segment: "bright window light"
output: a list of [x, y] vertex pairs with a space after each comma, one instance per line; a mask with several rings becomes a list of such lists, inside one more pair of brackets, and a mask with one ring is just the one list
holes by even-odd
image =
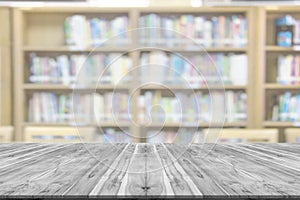
[[103, 7], [145, 7], [149, 6], [149, 0], [89, 0], [88, 2], [96, 6]]
[[191, 0], [191, 6], [194, 7], [201, 7], [202, 5], [202, 0]]

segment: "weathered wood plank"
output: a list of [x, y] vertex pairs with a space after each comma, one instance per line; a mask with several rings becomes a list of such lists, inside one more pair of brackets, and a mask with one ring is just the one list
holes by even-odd
[[21, 179], [23, 178], [27, 181], [30, 176], [30, 174], [35, 175], [39, 174], [41, 172], [50, 170], [57, 165], [59, 165], [61, 161], [66, 161], [68, 157], [65, 155], [72, 154], [77, 157], [77, 153], [78, 149], [75, 150], [71, 148], [65, 148], [59, 149], [58, 151], [50, 152], [51, 156], [44, 155], [44, 156], [37, 157], [37, 158], [28, 162], [20, 162], [16, 164], [13, 165], [13, 167], [9, 166], [1, 169], [0, 173], [1, 179], [4, 183], [4, 180], [9, 179], [7, 180], [12, 180], [12, 178], [16, 178], [19, 182], [23, 180]]
[[[214, 152], [210, 152], [210, 156], [199, 156], [199, 154], [207, 155], [207, 149], [201, 149], [201, 153], [197, 154], [198, 149], [194, 146], [191, 146], [192, 149], [188, 151], [183, 155], [184, 159], [179, 159], [179, 162], [184, 164], [191, 177], [202, 177], [208, 174], [210, 178], [214, 181], [217, 186], [221, 188], [225, 191], [226, 195], [235, 196], [240, 196], [238, 195], [246, 196], [250, 196], [254, 194], [261, 194], [261, 188], [257, 186], [259, 185], [259, 180], [249, 174], [242, 169], [238, 169], [234, 164], [226, 162], [229, 159], [222, 160], [224, 154], [215, 154]], [[212, 191], [207, 191], [204, 195], [210, 195], [215, 187], [210, 186]], [[182, 149], [178, 148], [178, 152], [182, 151]], [[175, 151], [177, 150], [174, 148], [169, 148]], [[200, 181], [196, 179], [197, 184]], [[205, 186], [201, 188], [210, 188]], [[204, 170], [205, 174], [201, 173]]]
[[59, 151], [66, 148], [70, 148], [68, 147], [72, 145], [70, 144], [68, 145], [55, 145], [51, 146], [41, 149], [24, 154], [17, 157], [12, 156], [8, 155], [7, 156], [1, 163], [0, 170], [2, 171], [8, 168], [12, 168], [18, 166], [30, 165], [31, 164], [35, 162], [38, 162], [42, 159], [40, 159], [42, 156], [51, 154], [53, 152]]
[[250, 144], [248, 145], [238, 145], [240, 146], [232, 145], [228, 145], [228, 147], [229, 147], [236, 150], [237, 151], [244, 152], [253, 157], [258, 157], [263, 160], [277, 166], [278, 165], [285, 167], [283, 168], [288, 168], [295, 171], [300, 172], [300, 167], [299, 162], [300, 164], [300, 159], [299, 157], [291, 156], [287, 154], [281, 154], [277, 152], [271, 151], [266, 151], [265, 149], [252, 147]]
[[189, 177], [186, 174], [182, 167], [176, 163], [174, 158], [167, 150], [163, 144], [159, 144], [155, 146], [157, 150], [161, 160], [161, 162], [168, 177], [173, 190], [176, 196], [184, 195], [184, 196], [188, 195], [192, 195], [196, 193], [197, 195], [201, 195], [201, 192], [196, 189], [193, 186], [193, 184]]
[[199, 144], [190, 146], [171, 144], [60, 144], [16, 144], [8, 145], [0, 145], [0, 196], [26, 195], [47, 196], [51, 195], [66, 196], [77, 195], [95, 197], [153, 197], [192, 196], [237, 196], [250, 197], [254, 195], [258, 196], [273, 195], [284, 197], [292, 195], [300, 195], [300, 145], [278, 144]]
[[298, 163], [300, 160], [299, 156], [300, 155], [289, 152], [276, 149], [269, 148], [266, 146], [258, 145], [254, 143], [255, 144], [251, 144], [243, 145], [242, 144], [239, 146], [245, 146], [246, 148], [250, 148], [256, 151], [270, 155], [284, 159], [291, 159], [294, 160], [295, 158]]
[[32, 152], [36, 152], [38, 150], [42, 150], [40, 151], [46, 150], [47, 152], [47, 148], [53, 148], [53, 146], [47, 145], [34, 145], [32, 146], [27, 146], [24, 148], [19, 148], [11, 150], [10, 151], [1, 153], [0, 158], [2, 162], [6, 160], [6, 159], [11, 160], [12, 158], [14, 159], [18, 159], [27, 155], [28, 154], [32, 154]]
[[[152, 154], [156, 155], [155, 156], [153, 159], [157, 160], [157, 164], [153, 167], [152, 171], [150, 171], [147, 177], [151, 177], [152, 178], [156, 177], [160, 177], [161, 180], [160, 180], [163, 184], [164, 188], [164, 192], [160, 194], [166, 196], [175, 196], [174, 190], [173, 189], [171, 185], [171, 181], [168, 176], [166, 172], [166, 166], [164, 166], [161, 159], [158, 151], [155, 145], [151, 145], [153, 146], [153, 150]], [[158, 195], [157, 193], [155, 194], [152, 193], [152, 195]], [[149, 174], [151, 173], [157, 173], [155, 174]], [[148, 161], [147, 161], [148, 163], [150, 162]]]
[[[33, 194], [40, 195], [45, 195], [49, 194], [56, 195], [63, 195], [74, 183], [78, 179], [83, 176], [94, 166], [98, 163], [98, 160], [92, 157], [92, 155], [88, 153], [86, 147], [82, 146], [82, 148], [77, 156], [73, 157], [73, 156], [68, 159], [69, 161], [65, 166], [59, 167], [54, 171], [43, 176], [37, 179], [31, 180], [30, 185], [39, 185], [39, 188], [36, 187], [31, 189], [27, 189], [25, 192], [21, 193], [27, 195]], [[91, 153], [94, 155], [99, 155], [112, 150], [109, 148], [103, 148], [99, 147], [97, 148], [92, 148], [95, 150]], [[80, 146], [77, 143], [76, 147]]]
[[[139, 146], [135, 147], [134, 145], [130, 144], [128, 144], [122, 151], [114, 161], [105, 173], [101, 178], [95, 187], [90, 193], [89, 195], [92, 196], [104, 195], [105, 196], [113, 196], [117, 195], [119, 190], [121, 186], [122, 181], [128, 181], [123, 179], [126, 177], [126, 171], [130, 170], [132, 166], [137, 164], [141, 165], [144, 163], [143, 160], [135, 160], [136, 158], [132, 158], [130, 157], [135, 156], [137, 155], [133, 154], [135, 148], [137, 148], [138, 153], [139, 151]], [[118, 177], [118, 173], [119, 171], [123, 180], [116, 178], [116, 174]], [[127, 191], [124, 193], [128, 194], [132, 194], [131, 191]], [[125, 163], [125, 170], [122, 165], [122, 163], [123, 165], [125, 161], [126, 165]], [[107, 182], [110, 185], [106, 185]], [[132, 159], [135, 161], [133, 163]], [[109, 192], [113, 192], [114, 193], [109, 193]]]
[[133, 165], [133, 161], [135, 161], [135, 159], [134, 159], [136, 154], [137, 154], [139, 150], [138, 145], [135, 145], [135, 146], [132, 153], [130, 160], [128, 164], [127, 170], [125, 172], [123, 179], [122, 178], [120, 186], [118, 192], [118, 194], [116, 195], [120, 196], [124, 196], [128, 195], [127, 187], [128, 183], [128, 175], [130, 174], [129, 170], [131, 165]]
[[167, 176], [163, 169], [163, 167], [161, 161], [160, 163], [159, 156], [155, 147], [153, 144], [146, 144], [147, 148], [145, 165], [146, 171], [146, 195], [149, 196], [159, 196], [174, 195], [173, 191], [170, 185], [170, 181]]
[[279, 143], [281, 144], [267, 144], [269, 145], [261, 144], [254, 144], [252, 145], [258, 146], [269, 149], [272, 149], [276, 151], [284, 152], [294, 155], [299, 156], [300, 149], [300, 145], [298, 144], [283, 144]]
[[24, 144], [22, 143], [4, 143], [0, 145], [0, 155], [5, 154], [3, 153], [13, 152], [13, 151], [21, 149], [26, 148], [30, 148], [31, 146], [35, 146], [38, 144], [32, 143], [26, 144], [25, 148], [24, 146]]
[[147, 146], [144, 144], [136, 144], [137, 148], [133, 155], [133, 158], [128, 168], [128, 172], [124, 178], [124, 185], [120, 188], [124, 188], [119, 194], [123, 196], [125, 192], [125, 196], [145, 196], [147, 191], [146, 174], [146, 170], [145, 166], [146, 158]]
[[[214, 156], [219, 159], [225, 161], [231, 165], [236, 169], [242, 170], [250, 176], [257, 179], [256, 186], [254, 184], [253, 187], [261, 188], [258, 194], [272, 195], [286, 195], [288, 194], [299, 195], [299, 191], [295, 188], [300, 188], [299, 175], [293, 171], [280, 166], [274, 166], [264, 160], [257, 157], [253, 157], [243, 152], [237, 151], [231, 149], [223, 148], [227, 145], [217, 145], [210, 154], [210, 156]], [[247, 184], [247, 182], [243, 182], [243, 184]], [[219, 170], [223, 170], [220, 167]]]
[[136, 146], [133, 144], [129, 144], [124, 150], [114, 161], [114, 162], [110, 167], [110, 168], [107, 172], [103, 177], [107, 177], [106, 180], [102, 180], [103, 186], [102, 184], [101, 189], [98, 194], [98, 195], [111, 196], [117, 196], [119, 190], [122, 182], [128, 169], [129, 165], [132, 161], [132, 157]]
[[[88, 171], [81, 177], [74, 181], [73, 185], [66, 190], [64, 194], [65, 195], [89, 195], [95, 187], [96, 185], [103, 176], [105, 172], [106, 172], [113, 162], [123, 149], [126, 146], [122, 146], [119, 145], [112, 147], [107, 146], [107, 151], [104, 149], [103, 153], [102, 153], [96, 157], [98, 162], [97, 163], [97, 164]], [[88, 148], [89, 150], [93, 147], [89, 146]]]
[[[268, 154], [261, 153], [258, 151], [254, 151], [249, 148], [245, 148], [238, 146], [227, 145], [223, 145], [222, 148], [225, 149], [229, 149], [236, 154], [243, 154], [245, 158], [246, 157], [248, 158], [256, 161], [259, 160], [261, 164], [269, 164], [270, 167], [278, 169], [279, 168], [285, 169], [284, 170], [284, 172], [288, 172], [288, 171], [294, 174], [300, 175], [300, 172], [299, 165], [296, 165], [296, 167], [293, 166], [296, 162], [292, 163], [287, 159], [277, 158], [276, 157], [267, 155]], [[287, 165], [286, 162], [289, 163]], [[292, 165], [291, 167], [289, 164], [290, 164]]]
[[187, 174], [193, 181], [196, 186], [203, 195], [208, 195], [212, 193], [216, 195], [228, 195], [227, 191], [214, 180], [215, 176], [215, 171], [211, 171], [210, 168], [211, 169], [210, 163], [206, 163], [201, 159], [203, 159], [200, 155], [200, 159], [196, 162], [190, 159], [192, 157], [188, 154], [190, 154], [190, 150], [183, 146], [179, 145], [169, 145], [167, 144], [166, 146], [169, 151], [173, 154], [177, 161], [185, 171]]
[[[44, 175], [48, 172], [55, 170], [63, 164], [69, 162], [66, 155], [71, 155], [69, 154], [73, 153], [75, 157], [77, 154], [76, 149], [70, 148], [67, 146], [56, 151], [48, 152], [48, 154], [42, 155], [33, 160], [33, 159], [15, 164], [12, 167], [10, 166], [1, 169], [0, 174], [1, 178], [0, 189], [0, 194], [11, 194], [19, 190], [23, 190], [22, 187], [24, 188], [30, 185], [28, 182]], [[52, 156], [47, 155], [49, 154]]]
[[[77, 178], [74, 173], [80, 175], [80, 170], [77, 170], [83, 168], [90, 162], [96, 160], [90, 156], [87, 152], [86, 148], [81, 144], [77, 144], [68, 147], [66, 152], [62, 149], [59, 151], [51, 152], [50, 156], [46, 155], [36, 158], [41, 160], [35, 165], [31, 164], [28, 171], [26, 167], [22, 171], [26, 170], [27, 177], [22, 181], [18, 181], [17, 185], [18, 189], [12, 189], [10, 183], [12, 182], [7, 182], [5, 186], [11, 188], [10, 191], [11, 194], [28, 194], [42, 195], [47, 193], [52, 194], [58, 194], [63, 193], [65, 189], [69, 187], [69, 183], [72, 184], [73, 180]], [[41, 169], [39, 168], [44, 167], [44, 172], [33, 176], [32, 172]], [[95, 148], [96, 150], [101, 151], [107, 151], [111, 149], [107, 148]], [[55, 165], [54, 166], [47, 162], [49, 157]], [[68, 174], [71, 176], [67, 176], [69, 171], [73, 174]], [[31, 158], [31, 162], [35, 163]], [[52, 160], [53, 157], [57, 159]], [[60, 157], [54, 157], [58, 155]], [[61, 189], [57, 189], [58, 186]], [[53, 168], [48, 168], [48, 166], [51, 167]], [[30, 188], [27, 187], [30, 186]]]

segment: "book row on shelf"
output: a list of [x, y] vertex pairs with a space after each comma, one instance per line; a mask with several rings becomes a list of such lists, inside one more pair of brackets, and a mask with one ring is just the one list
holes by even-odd
[[[228, 16], [220, 15], [212, 17], [206, 17], [188, 14], [169, 16], [161, 16], [157, 14], [151, 13], [152, 14], [141, 16], [138, 21], [139, 27], [139, 40], [141, 44], [152, 44], [159, 45], [163, 44], [172, 46], [177, 45], [181, 45], [189, 43], [193, 45], [202, 45], [207, 47], [216, 46], [220, 47], [221, 46], [244, 47], [247, 43], [247, 20], [245, 16], [241, 15], [234, 15]], [[83, 15], [74, 15], [66, 18], [64, 23], [65, 43], [70, 47], [82, 49], [89, 47], [97, 47], [112, 43], [120, 45], [126, 45], [130, 44], [130, 37], [128, 16], [119, 16], [112, 19], [98, 18], [90, 18], [90, 19]]]
[[140, 30], [140, 40], [142, 44], [165, 44], [165, 41], [171, 39], [178, 39], [167, 43], [169, 45], [182, 45], [189, 41], [192, 44], [200, 44], [207, 47], [216, 46], [227, 46], [242, 47], [247, 44], [247, 19], [242, 15], [236, 15], [226, 16], [222, 15], [210, 17], [199, 16], [190, 14], [165, 16], [161, 16], [153, 13], [139, 17], [139, 27], [151, 27]]
[[[128, 16], [119, 16], [112, 19], [100, 18], [93, 18], [89, 19], [83, 15], [75, 15], [73, 16], [67, 17], [64, 23], [65, 40], [66, 44], [70, 47], [82, 48], [83, 49], [90, 47], [97, 47], [103, 44], [107, 40], [113, 37], [117, 37], [118, 43], [123, 42], [129, 37], [126, 31], [128, 28]], [[113, 39], [109, 42], [114, 41]]]
[[300, 84], [300, 55], [294, 55], [288, 54], [290, 55], [279, 55], [278, 58], [278, 68], [277, 79], [277, 83], [282, 85], [297, 84], [297, 85]]
[[290, 92], [285, 92], [284, 94], [278, 95], [274, 95], [273, 97], [272, 116], [272, 120], [275, 121], [282, 121], [299, 122], [300, 120], [300, 94], [293, 94]]
[[[224, 95], [222, 92], [212, 91], [211, 94], [199, 92], [194, 94], [190, 94], [179, 92], [175, 92], [174, 97], [167, 97], [163, 96], [161, 91], [146, 91], [144, 95], [140, 95], [138, 99], [138, 104], [139, 116], [138, 121], [143, 124], [148, 122], [149, 118], [154, 122], [184, 122], [197, 123], [198, 121], [211, 122], [213, 117], [225, 117], [227, 122], [246, 121], [247, 105], [246, 107], [247, 93], [238, 91], [239, 92], [227, 91]], [[108, 121], [127, 122], [132, 119], [132, 105], [129, 94], [122, 92], [107, 92], [103, 94], [98, 93], [92, 94], [58, 94], [46, 92], [34, 92], [29, 100], [28, 113], [28, 121], [34, 123], [70, 123], [75, 119], [77, 123], [84, 124], [94, 124]], [[217, 108], [219, 109], [220, 115], [212, 110]], [[212, 99], [216, 103], [212, 104]], [[212, 116], [212, 114], [217, 115], [219, 116]], [[227, 115], [223, 115], [226, 111]]]
[[99, 122], [108, 121], [127, 121], [130, 119], [131, 111], [131, 105], [127, 103], [129, 98], [128, 94], [120, 92], [107, 92], [103, 94], [96, 93], [92, 94], [79, 94], [75, 93], [65, 94], [58, 94], [47, 92], [34, 92], [29, 100], [28, 113], [28, 118], [29, 122], [38, 123], [71, 123], [75, 120], [77, 124], [95, 124]]
[[38, 56], [32, 52], [30, 55], [30, 76], [28, 81], [32, 83], [37, 83], [50, 84], [48, 83], [69, 85], [74, 84], [80, 85], [101, 84], [115, 84], [121, 79], [125, 81], [129, 80], [124, 80], [124, 76], [128, 78], [126, 75], [129, 71], [132, 66], [132, 59], [128, 56], [116, 53], [87, 55], [83, 54], [65, 55], [60, 55], [55, 57], [43, 56]]
[[[221, 85], [222, 81], [226, 85], [247, 85], [247, 56], [244, 54], [230, 54], [218, 53], [204, 54], [189, 56], [168, 53], [161, 51], [155, 51], [151, 52], [142, 52], [139, 66], [140, 72], [140, 82], [155, 81], [162, 83], [180, 84], [185, 83], [195, 87], [203, 85], [205, 83]], [[86, 54], [64, 55], [60, 55], [55, 57], [41, 56], [31, 53], [29, 62], [30, 74], [28, 79], [29, 83], [58, 84], [70, 85], [75, 83], [79, 85], [104, 84], [116, 84], [119, 82], [127, 82], [131, 80], [132, 61], [130, 57], [117, 53], [84, 55]]]
[[174, 92], [174, 97], [163, 97], [161, 91], [146, 91], [143, 95], [139, 96], [138, 103], [138, 114], [139, 112], [138, 120], [143, 123], [156, 122], [160, 123], [167, 122], [177, 122], [196, 123], [200, 121], [203, 122], [213, 122], [216, 120], [222, 121], [224, 117], [226, 122], [246, 121], [247, 117], [247, 93], [239, 91], [238, 92], [228, 91], [224, 93], [216, 91], [213, 91], [209, 93], [197, 92], [192, 94], [188, 94], [179, 92]]
[[146, 81], [156, 81], [160, 83], [182, 84], [186, 84], [186, 86], [198, 87], [205, 84], [220, 85], [224, 84], [227, 85], [246, 85], [248, 78], [247, 56], [244, 54], [236, 54], [212, 53], [208, 54], [204, 53], [200, 53], [196, 55], [183, 55], [176, 53], [168, 53], [161, 51], [155, 51], [151, 52], [145, 52], [141, 54], [140, 65], [141, 82]]

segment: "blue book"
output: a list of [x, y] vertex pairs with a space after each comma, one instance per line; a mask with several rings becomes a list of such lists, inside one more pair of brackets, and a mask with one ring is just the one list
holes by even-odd
[[174, 82], [177, 82], [178, 84], [178, 77], [181, 77], [181, 75], [184, 71], [184, 67], [183, 58], [180, 57], [176, 55], [172, 55], [171, 60], [171, 66], [172, 66], [174, 70], [173, 73], [174, 78], [175, 76]]
[[286, 92], [283, 97], [282, 113], [281, 114], [281, 121], [286, 121], [288, 120], [289, 104], [291, 98], [291, 94], [290, 92]]
[[288, 47], [292, 46], [293, 40], [293, 32], [295, 19], [292, 16], [288, 15], [283, 16], [283, 17], [275, 19], [276, 31], [276, 41], [278, 46]]
[[99, 24], [99, 20], [98, 18], [94, 18], [89, 21], [91, 33], [92, 43], [94, 44], [91, 44], [95, 47], [99, 45], [100, 45], [100, 37], [101, 37], [100, 33], [100, 29], [98, 25]]
[[289, 15], [286, 15], [280, 18], [275, 19], [275, 25], [278, 26], [289, 25], [293, 25], [294, 23], [294, 19], [293, 17]]
[[217, 46], [219, 45], [220, 38], [219, 29], [219, 22], [218, 17], [212, 17], [211, 22], [212, 20], [212, 37], [214, 41], [213, 42], [214, 45]]

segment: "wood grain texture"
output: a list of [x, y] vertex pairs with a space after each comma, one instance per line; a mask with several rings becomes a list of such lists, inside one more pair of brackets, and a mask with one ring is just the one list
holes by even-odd
[[[0, 125], [5, 126], [12, 124], [12, 87], [11, 79], [12, 67], [12, 57], [11, 53], [12, 41], [11, 35], [12, 35], [10, 28], [12, 20], [10, 13], [10, 8], [6, 8], [0, 7], [0, 22], [1, 26], [0, 37], [0, 94], [1, 98], [0, 103]], [[4, 142], [10, 142], [9, 140]]]
[[55, 144], [25, 144], [18, 143], [14, 144], [0, 144], [0, 197], [77, 197], [109, 197], [113, 198], [120, 197], [153, 197], [197, 197], [201, 198], [212, 197], [224, 198], [229, 197], [264, 197], [269, 196], [273, 198], [294, 197], [300, 197], [300, 144], [201, 144], [187, 146], [175, 144]]

